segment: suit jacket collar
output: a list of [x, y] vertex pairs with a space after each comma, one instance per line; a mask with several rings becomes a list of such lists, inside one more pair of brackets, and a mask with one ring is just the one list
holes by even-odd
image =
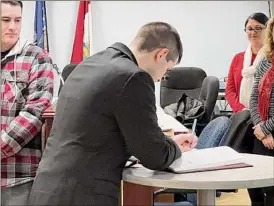
[[128, 47], [122, 43], [118, 42], [116, 43], [115, 43], [108, 48], [112, 48], [118, 50], [124, 54], [128, 57], [138, 66], [137, 60], [136, 59], [134, 55]]

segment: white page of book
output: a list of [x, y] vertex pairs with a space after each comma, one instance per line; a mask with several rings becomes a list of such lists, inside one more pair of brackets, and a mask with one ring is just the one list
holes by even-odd
[[242, 163], [243, 159], [241, 154], [231, 148], [226, 146], [221, 147], [209, 148], [197, 150], [193, 150], [188, 152], [182, 153], [182, 156], [178, 159], [173, 162], [169, 167], [175, 171], [181, 171], [196, 170], [203, 169], [220, 166], [223, 166], [231, 164]]

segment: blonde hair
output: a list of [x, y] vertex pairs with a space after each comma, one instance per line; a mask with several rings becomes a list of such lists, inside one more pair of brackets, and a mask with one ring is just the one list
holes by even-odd
[[274, 21], [274, 17], [273, 17], [268, 21], [265, 33], [265, 42], [263, 51], [268, 61], [272, 62], [272, 58], [274, 53], [274, 49], [273, 34]]

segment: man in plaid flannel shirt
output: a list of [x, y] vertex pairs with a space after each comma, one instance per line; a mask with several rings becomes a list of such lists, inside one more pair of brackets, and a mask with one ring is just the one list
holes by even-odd
[[53, 80], [54, 76], [52, 62], [47, 53], [37, 46], [19, 38], [21, 27], [21, 19], [23, 6], [21, 1], [1, 1], [2, 40], [1, 49], [1, 195], [2, 205], [26, 205], [29, 194], [41, 156], [41, 132], [42, 123], [41, 114], [50, 104], [53, 93]]

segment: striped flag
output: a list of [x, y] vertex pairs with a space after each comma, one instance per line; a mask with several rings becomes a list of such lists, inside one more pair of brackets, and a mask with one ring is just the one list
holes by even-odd
[[46, 6], [45, 1], [36, 1], [35, 13], [34, 32], [34, 40], [37, 45], [42, 48], [49, 52], [48, 36], [47, 23]]
[[79, 63], [92, 54], [91, 46], [92, 34], [92, 23], [91, 6], [91, 2], [89, 1], [80, 1], [79, 4], [78, 14], [76, 28], [74, 41], [72, 54], [71, 59], [71, 63]]

